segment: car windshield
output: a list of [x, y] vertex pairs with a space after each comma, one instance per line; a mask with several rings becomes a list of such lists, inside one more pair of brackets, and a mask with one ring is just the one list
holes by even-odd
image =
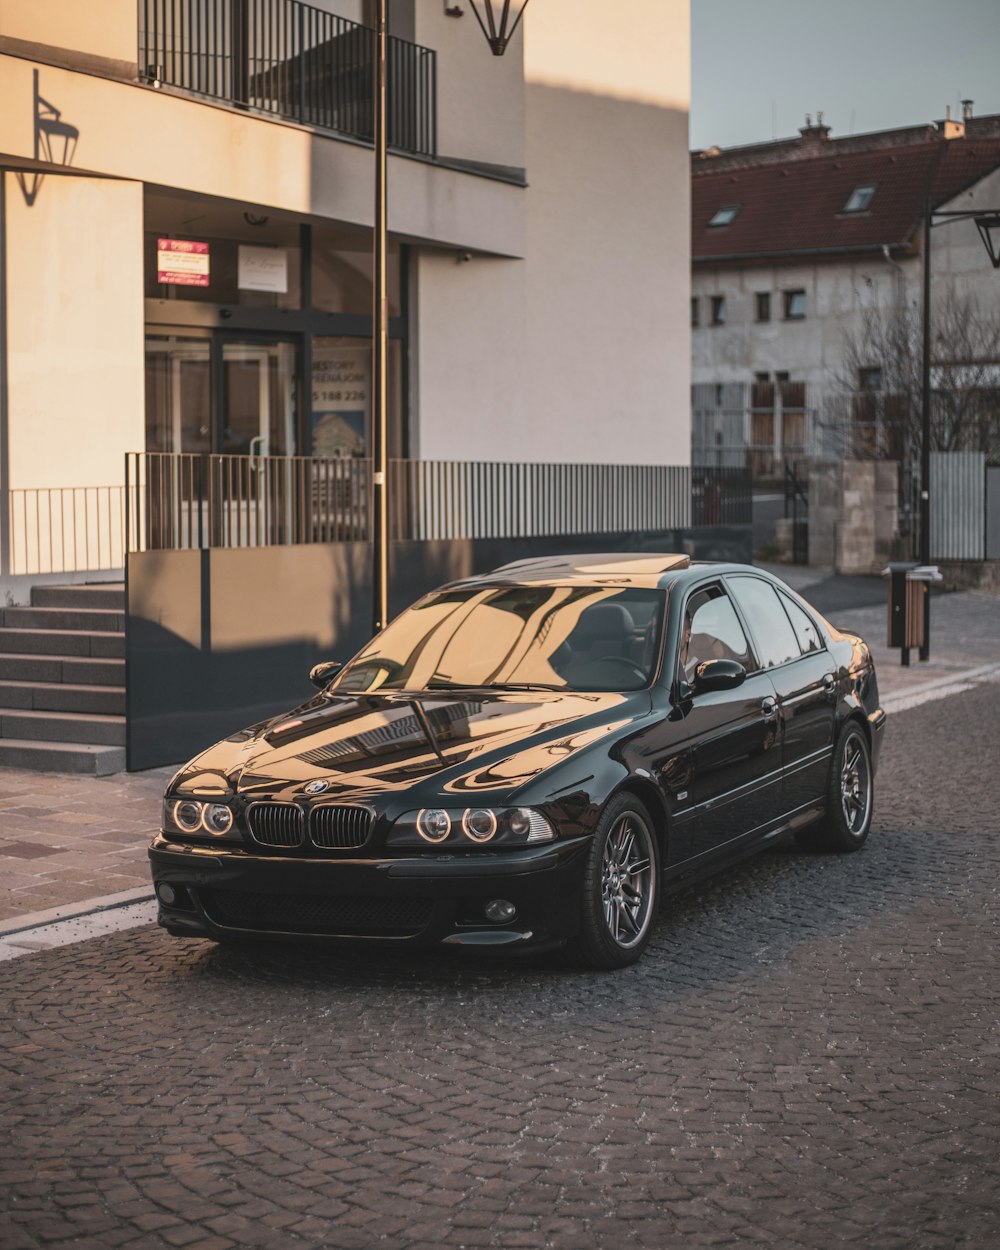
[[474, 586], [429, 595], [398, 617], [345, 667], [335, 684], [337, 691], [416, 690], [487, 688], [519, 690], [624, 691], [641, 689], [652, 681], [666, 596], [660, 589], [568, 585], [532, 586]]

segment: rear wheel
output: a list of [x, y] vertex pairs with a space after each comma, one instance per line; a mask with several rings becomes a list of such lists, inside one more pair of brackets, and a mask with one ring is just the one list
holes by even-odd
[[864, 730], [852, 720], [841, 731], [833, 757], [827, 795], [827, 811], [821, 823], [801, 832], [797, 837], [800, 844], [809, 848], [845, 853], [859, 850], [864, 845], [870, 829], [873, 807], [873, 776], [870, 751]]
[[656, 841], [650, 817], [644, 805], [630, 795], [620, 795], [610, 801], [601, 814], [589, 851], [583, 886], [579, 932], [571, 951], [576, 958], [588, 967], [607, 970], [626, 966], [638, 960], [648, 944], [659, 895], [659, 867]]

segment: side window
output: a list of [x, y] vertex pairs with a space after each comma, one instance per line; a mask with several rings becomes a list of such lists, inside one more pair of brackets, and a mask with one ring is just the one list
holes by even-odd
[[782, 594], [780, 598], [792, 624], [802, 653], [807, 654], [824, 649], [817, 628], [803, 610], [787, 596]]
[[692, 681], [698, 665], [705, 660], [718, 659], [736, 659], [748, 672], [751, 666], [750, 652], [746, 637], [731, 602], [720, 586], [714, 586], [691, 595], [686, 607], [679, 659], [680, 673], [688, 683]]
[[758, 578], [747, 576], [736, 576], [728, 580], [733, 594], [748, 621], [756, 644], [761, 667], [766, 669], [780, 665], [799, 657], [800, 651], [797, 637], [779, 599], [778, 594], [769, 584]]

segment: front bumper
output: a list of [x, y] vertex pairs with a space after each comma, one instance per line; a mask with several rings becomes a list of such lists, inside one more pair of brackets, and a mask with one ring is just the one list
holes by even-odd
[[[149, 859], [159, 907], [158, 923], [174, 935], [219, 938], [254, 935], [286, 940], [316, 939], [534, 949], [560, 944], [577, 929], [588, 838], [577, 838], [514, 851], [458, 854], [422, 854], [376, 859], [327, 859], [255, 855], [243, 849], [179, 845], [160, 836], [150, 846]], [[484, 914], [485, 905], [496, 898], [514, 903], [517, 913], [508, 923], [491, 923]]]

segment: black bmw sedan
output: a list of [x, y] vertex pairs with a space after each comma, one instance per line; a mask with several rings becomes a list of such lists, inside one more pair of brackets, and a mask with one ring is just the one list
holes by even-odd
[[171, 934], [223, 940], [257, 935], [530, 950], [567, 945], [578, 960], [594, 968], [623, 967], [641, 956], [664, 891], [789, 838], [835, 852], [857, 851], [869, 836], [875, 770], [885, 722], [870, 650], [859, 637], [836, 630], [779, 580], [749, 566], [693, 563], [684, 555], [601, 555], [524, 561], [446, 586], [407, 609], [347, 664], [321, 663], [310, 674], [320, 691], [301, 707], [220, 741], [177, 772], [165, 794], [162, 827], [149, 852], [161, 923]]

